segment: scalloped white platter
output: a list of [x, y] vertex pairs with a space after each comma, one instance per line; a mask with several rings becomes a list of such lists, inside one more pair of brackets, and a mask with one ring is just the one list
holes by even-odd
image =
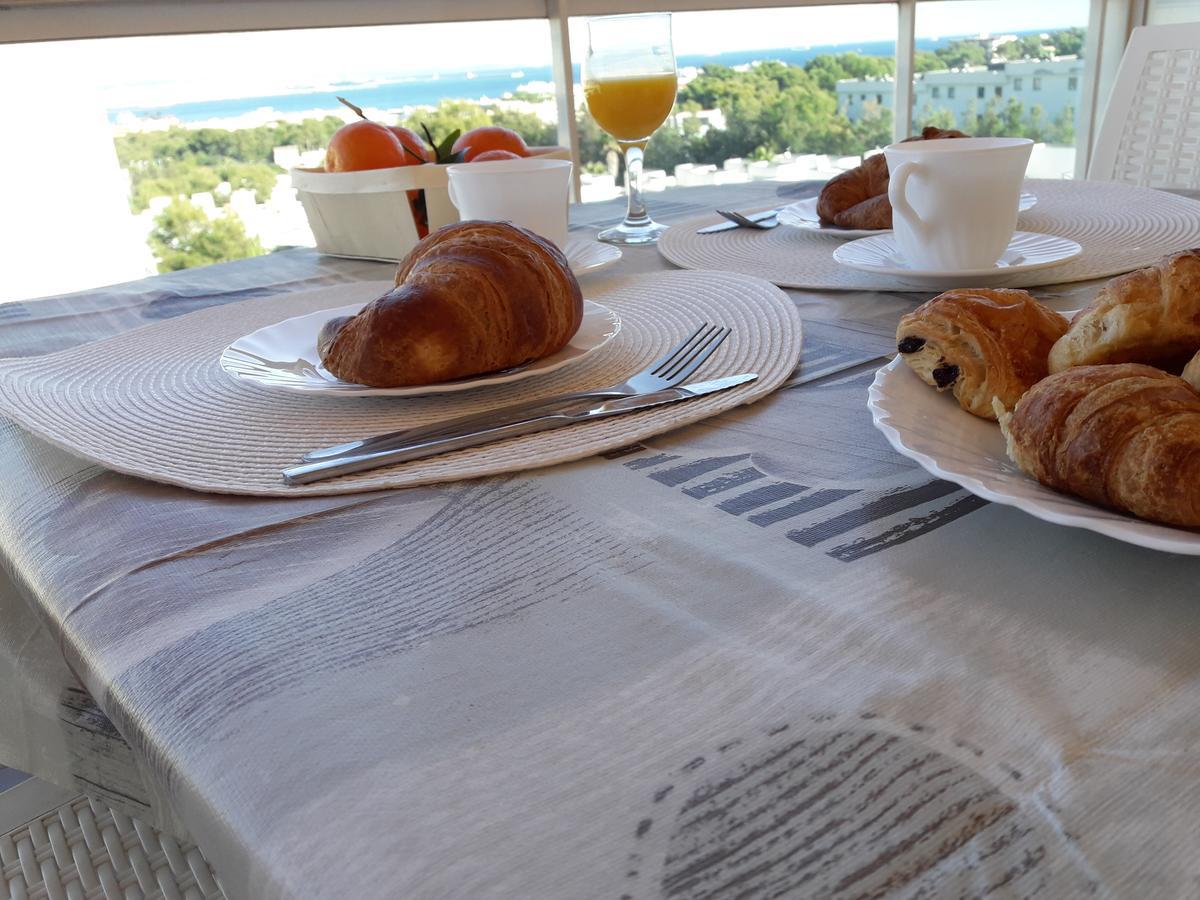
[[929, 387], [898, 358], [878, 370], [867, 396], [874, 423], [898, 452], [913, 460], [934, 476], [954, 482], [978, 497], [1015, 508], [1046, 522], [1089, 530], [1123, 542], [1158, 551], [1200, 556], [1200, 532], [1140, 520], [1049, 489], [1022, 473], [1006, 454], [1004, 438], [997, 424], [969, 414], [961, 408], [950, 393], [941, 393]]

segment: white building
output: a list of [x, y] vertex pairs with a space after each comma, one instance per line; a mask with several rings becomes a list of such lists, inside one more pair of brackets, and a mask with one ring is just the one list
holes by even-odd
[[[1041, 106], [1045, 123], [1053, 122], [1068, 106], [1078, 111], [1084, 64], [1083, 60], [1073, 56], [1045, 60], [1022, 60], [998, 62], [985, 66], [919, 73], [914, 80], [915, 109], [919, 113], [927, 107], [952, 111], [958, 124], [962, 124], [967, 114], [981, 115], [994, 99], [1003, 108], [1011, 98], [1023, 102], [1026, 117], [1033, 106]], [[853, 122], [872, 109], [891, 108], [894, 101], [894, 78], [842, 79], [835, 85], [840, 111]]]

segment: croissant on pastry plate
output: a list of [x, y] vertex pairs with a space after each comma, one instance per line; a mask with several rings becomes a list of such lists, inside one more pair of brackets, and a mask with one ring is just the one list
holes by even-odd
[[997, 410], [1009, 457], [1025, 472], [1047, 486], [1149, 520], [1190, 527], [1200, 526], [1200, 393], [1178, 377], [1149, 366], [1131, 363], [1074, 367], [1041, 380], [1017, 403], [1014, 411]]
[[325, 368], [341, 380], [378, 388], [433, 384], [512, 367], [553, 354], [565, 346], [581, 325], [583, 304], [580, 289], [562, 253], [548, 241], [531, 232], [506, 222], [467, 221], [445, 226], [419, 242], [397, 267], [396, 287], [354, 315], [328, 321], [318, 337], [318, 350]]
[[1192, 249], [1170, 255], [1151, 266], [1114, 278], [1104, 285], [1092, 302], [1075, 316], [1067, 333], [1055, 345], [1050, 354], [1050, 372], [1059, 372], [1072, 366], [1112, 363], [1139, 362], [1177, 373], [1200, 347], [1200, 249]]
[[927, 383], [940, 391], [951, 390], [963, 409], [979, 417], [995, 420], [992, 399], [996, 396], [1009, 408], [1033, 385], [1046, 376], [1048, 350], [1067, 328], [1067, 320], [1020, 289], [955, 289], [935, 297], [901, 319], [896, 334], [898, 351], [912, 370]]
[[[849, 228], [883, 230], [892, 228], [892, 208], [887, 197], [889, 174], [885, 154], [878, 153], [857, 166], [830, 179], [818, 195], [817, 212], [822, 221]], [[967, 137], [963, 132], [927, 126], [920, 135], [909, 138], [904, 142]]]

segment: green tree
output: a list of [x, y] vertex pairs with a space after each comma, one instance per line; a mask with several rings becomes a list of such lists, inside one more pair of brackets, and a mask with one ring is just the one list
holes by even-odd
[[1022, 121], [1024, 113], [1024, 103], [1014, 98], [1010, 98], [1004, 108], [1001, 118], [998, 135], [1012, 137], [1023, 137], [1025, 129]]
[[619, 151], [616, 141], [600, 128], [585, 108], [580, 111], [577, 120], [581, 160], [586, 164], [595, 164], [600, 166], [602, 171], [608, 171], [610, 155], [614, 162]]
[[222, 181], [254, 190], [260, 202], [267, 198], [274, 186], [274, 177], [283, 170], [273, 164], [272, 154], [276, 146], [295, 145], [307, 151], [325, 146], [329, 138], [344, 122], [336, 116], [326, 116], [320, 119], [306, 119], [299, 123], [278, 122], [249, 129], [229, 130], [206, 128], [193, 130], [175, 126], [160, 132], [144, 132], [118, 136], [114, 142], [121, 165], [129, 172], [131, 184], [130, 204], [135, 213], [144, 210], [152, 198], [160, 196], [177, 197], [214, 189]]
[[1053, 144], [1071, 145], [1075, 144], [1075, 113], [1073, 107], [1067, 105], [1055, 119], [1048, 133], [1047, 140]]
[[859, 79], [885, 77], [894, 75], [895, 66], [893, 57], [873, 57], [851, 52], [840, 54], [820, 54], [804, 64], [804, 71], [812, 77], [823, 90], [835, 93], [837, 81], [843, 79]]
[[916, 50], [914, 57], [914, 72], [921, 73], [931, 71], [941, 71], [946, 69], [946, 63], [935, 53], [930, 51]]
[[264, 203], [269, 199], [275, 187], [278, 168], [262, 163], [225, 162], [217, 166], [217, 171], [223, 181], [228, 181], [233, 189], [245, 189], [254, 191], [256, 203]]
[[168, 272], [263, 254], [263, 249], [258, 239], [248, 236], [240, 219], [228, 211], [211, 222], [203, 211], [186, 200], [176, 199], [157, 217], [148, 242], [157, 260], [159, 272]]
[[1047, 140], [1050, 130], [1045, 120], [1044, 108], [1036, 103], [1030, 110], [1023, 132], [1023, 136], [1037, 142], [1042, 142]]
[[1050, 41], [1054, 46], [1058, 55], [1073, 55], [1082, 57], [1084, 52], [1084, 43], [1086, 39], [1086, 29], [1079, 27], [1073, 27], [1063, 30], [1057, 31], [1050, 35]]
[[423, 135], [422, 125], [426, 126], [436, 139], [440, 140], [455, 130], [465, 132], [475, 128], [494, 125], [516, 131], [531, 147], [557, 144], [557, 130], [555, 124], [544, 122], [532, 113], [494, 108], [465, 100], [441, 100], [436, 107], [419, 109], [399, 123]]
[[952, 110], [942, 107], [935, 107], [928, 100], [922, 107], [916, 118], [916, 124], [915, 131], [919, 132], [924, 127], [931, 126], [943, 129], [954, 129], [958, 127], [955, 115]]
[[851, 152], [858, 152], [886, 146], [893, 142], [893, 120], [892, 111], [885, 107], [877, 107], [877, 114], [871, 115], [865, 115], [852, 124], [852, 132], [855, 138], [856, 146]]
[[962, 68], [968, 66], [978, 66], [987, 64], [987, 53], [983, 45], [977, 41], [955, 41], [944, 48], [940, 48], [934, 51], [935, 55], [942, 60], [945, 68]]

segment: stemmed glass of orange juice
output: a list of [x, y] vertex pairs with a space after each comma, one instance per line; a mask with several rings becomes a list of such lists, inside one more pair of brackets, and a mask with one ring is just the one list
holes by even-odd
[[588, 20], [588, 49], [583, 65], [583, 89], [588, 110], [599, 126], [616, 139], [624, 154], [628, 205], [625, 221], [599, 233], [599, 240], [621, 244], [644, 244], [656, 242], [667, 226], [656, 223], [648, 216], [642, 196], [641, 183], [644, 150], [651, 136], [663, 123], [672, 110], [676, 98], [677, 80], [669, 12], [592, 18]]

